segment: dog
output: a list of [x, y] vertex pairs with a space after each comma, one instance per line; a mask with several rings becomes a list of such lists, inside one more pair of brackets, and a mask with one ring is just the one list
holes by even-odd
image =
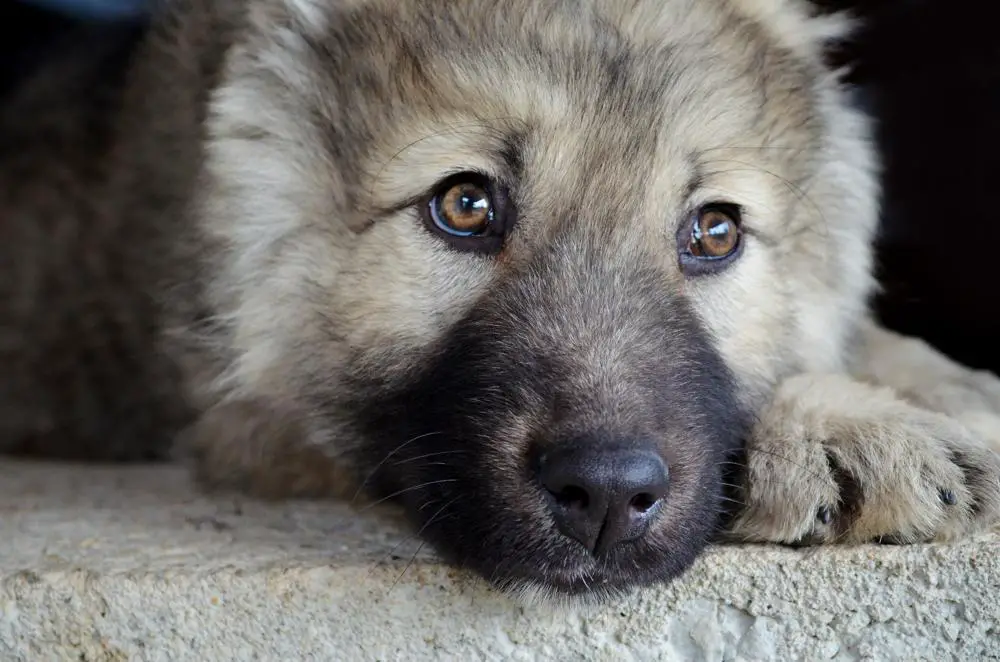
[[67, 57], [30, 77], [3, 110], [0, 169], [0, 449], [18, 455], [123, 461], [181, 458], [205, 490], [239, 490], [265, 498], [342, 497], [399, 502], [419, 536], [448, 561], [511, 593], [603, 598], [680, 576], [713, 540], [811, 544], [947, 540], [988, 530], [1000, 515], [1000, 380], [952, 362], [923, 342], [880, 328], [869, 311], [879, 204], [879, 164], [869, 124], [824, 53], [850, 33], [850, 20], [792, 0], [172, 0], [156, 10], [149, 28], [126, 44]]

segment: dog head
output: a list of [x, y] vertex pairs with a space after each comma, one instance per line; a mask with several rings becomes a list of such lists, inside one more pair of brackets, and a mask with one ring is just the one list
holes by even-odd
[[673, 577], [686, 569], [710, 538], [724, 505], [724, 472], [754, 415], [782, 376], [792, 371], [839, 369], [853, 321], [865, 310], [876, 193], [866, 124], [848, 105], [819, 51], [835, 23], [809, 16], [798, 3], [760, 0], [506, 1], [359, 0], [330, 3], [272, 0], [251, 5], [248, 31], [233, 50], [211, 104], [203, 230], [222, 244], [210, 293], [228, 329], [232, 361], [215, 385], [229, 396], [290, 396], [309, 416], [312, 438], [372, 492], [400, 500], [422, 536], [450, 561], [472, 568], [498, 586], [567, 595], [615, 591]]

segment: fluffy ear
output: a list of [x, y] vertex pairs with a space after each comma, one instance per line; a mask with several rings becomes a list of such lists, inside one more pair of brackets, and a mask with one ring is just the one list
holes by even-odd
[[738, 12], [762, 26], [777, 41], [794, 52], [809, 58], [822, 58], [829, 50], [850, 38], [858, 26], [858, 21], [846, 11], [823, 13], [812, 3], [805, 0], [728, 0], [732, 7]]

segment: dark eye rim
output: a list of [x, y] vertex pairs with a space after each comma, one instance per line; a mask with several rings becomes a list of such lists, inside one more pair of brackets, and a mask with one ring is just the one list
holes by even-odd
[[[448, 176], [438, 182], [420, 202], [420, 212], [425, 227], [435, 236], [443, 240], [454, 250], [491, 254], [500, 253], [511, 226], [511, 211], [507, 189], [488, 175], [474, 171], [463, 171]], [[439, 199], [452, 188], [462, 184], [471, 184], [481, 188], [489, 195], [492, 206], [492, 214], [488, 231], [480, 234], [463, 234], [449, 232], [435, 217], [435, 207]]]
[[[687, 277], [694, 277], [718, 273], [728, 267], [742, 255], [745, 246], [742, 208], [737, 204], [725, 202], [712, 202], [699, 206], [687, 214], [685, 222], [680, 224], [677, 234], [677, 242], [680, 268]], [[725, 256], [696, 256], [689, 249], [689, 243], [701, 215], [714, 211], [726, 215], [735, 223], [737, 230], [737, 245]]]

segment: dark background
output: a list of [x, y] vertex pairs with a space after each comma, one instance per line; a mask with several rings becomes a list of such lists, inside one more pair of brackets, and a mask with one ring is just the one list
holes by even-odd
[[852, 9], [868, 23], [846, 54], [855, 63], [854, 81], [861, 85], [879, 123], [878, 137], [884, 154], [884, 214], [878, 254], [879, 273], [885, 292], [877, 301], [877, 311], [887, 326], [922, 337], [963, 363], [1000, 372], [1000, 302], [996, 289], [1000, 266], [1000, 193], [997, 189], [997, 158], [1000, 154], [1000, 40], [993, 14], [996, 3], [985, 0], [827, 0], [827, 6]]
[[[885, 292], [877, 301], [877, 312], [889, 327], [923, 337], [964, 364], [1000, 371], [1000, 307], [995, 285], [1000, 268], [1000, 196], [996, 189], [996, 159], [1000, 150], [1000, 40], [988, 0], [815, 0], [830, 8], [852, 8], [868, 24], [841, 55], [854, 65], [853, 80], [862, 88], [864, 100], [879, 121], [878, 137], [884, 153], [884, 218], [878, 253], [879, 273]], [[130, 26], [82, 24], [20, 4], [17, 0], [0, 0], [0, 96], [45, 55], [95, 39], [119, 39], [135, 33]]]

